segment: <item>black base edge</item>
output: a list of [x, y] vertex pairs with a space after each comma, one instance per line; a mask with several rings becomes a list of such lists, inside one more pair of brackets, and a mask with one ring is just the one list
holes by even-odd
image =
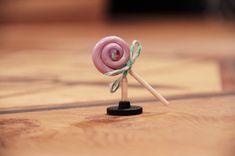
[[128, 101], [120, 101], [119, 104], [119, 106], [112, 106], [107, 108], [107, 114], [109, 115], [122, 116], [137, 115], [142, 113], [143, 112], [143, 108], [139, 106], [134, 106], [130, 105], [130, 102]]

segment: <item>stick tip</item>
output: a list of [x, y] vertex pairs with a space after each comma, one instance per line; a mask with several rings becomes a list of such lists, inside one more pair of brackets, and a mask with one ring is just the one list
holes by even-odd
[[165, 106], [169, 106], [170, 103], [166, 100], [165, 99], [163, 103]]

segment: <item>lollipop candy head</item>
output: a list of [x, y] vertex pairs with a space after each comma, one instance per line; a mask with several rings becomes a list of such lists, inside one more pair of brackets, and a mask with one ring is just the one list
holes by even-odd
[[[118, 107], [109, 107], [106, 112], [111, 115], [133, 115], [142, 113], [142, 108], [137, 106], [138, 107], [131, 107], [130, 102], [126, 100], [127, 98], [127, 76], [128, 72], [132, 76], [152, 94], [164, 104], [168, 105], [168, 101], [163, 97], [143, 79], [137, 74], [132, 70], [132, 66], [135, 62], [135, 61], [139, 56], [142, 48], [140, 44], [137, 40], [134, 40], [130, 48], [126, 42], [120, 38], [115, 36], [109, 36], [100, 40], [95, 46], [92, 53], [92, 59], [95, 66], [100, 72], [108, 76], [112, 76], [120, 74], [119, 78], [112, 82], [110, 86], [110, 92], [113, 93], [119, 88], [120, 84], [122, 84], [122, 100]], [[125, 108], [121, 105], [125, 104]]]
[[130, 50], [128, 44], [122, 39], [116, 36], [107, 36], [109, 37], [102, 38], [95, 46], [92, 53], [92, 59], [95, 66], [100, 72], [104, 74], [121, 68], [125, 66], [127, 63], [129, 59], [130, 55]]

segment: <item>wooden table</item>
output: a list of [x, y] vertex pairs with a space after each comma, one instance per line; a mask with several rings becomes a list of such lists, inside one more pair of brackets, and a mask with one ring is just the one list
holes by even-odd
[[[167, 21], [136, 23], [121, 22], [113, 23], [72, 23], [50, 24], [9, 24], [1, 25], [2, 36], [0, 40], [0, 89], [0, 156], [51, 155], [115, 155], [167, 155], [172, 156], [177, 155], [186, 156], [211, 155], [232, 156], [235, 152], [235, 60], [235, 38], [234, 23], [191, 20], [193, 21]], [[110, 105], [115, 105], [119, 101], [120, 92], [110, 95], [108, 85], [114, 78], [101, 75], [94, 67], [91, 61], [91, 51], [95, 43], [105, 35], [115, 35], [120, 36], [130, 43], [134, 39], [138, 39], [143, 44], [143, 53], [134, 66], [134, 70], [141, 75], [170, 101], [170, 107], [165, 107], [129, 76], [129, 97], [133, 104], [140, 105], [145, 109], [142, 115], [117, 117], [105, 115], [106, 107]]]

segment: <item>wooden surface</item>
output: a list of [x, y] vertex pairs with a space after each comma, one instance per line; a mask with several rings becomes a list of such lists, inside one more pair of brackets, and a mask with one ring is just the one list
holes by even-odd
[[212, 96], [201, 98], [194, 98], [186, 100], [181, 100], [171, 101], [170, 107], [163, 106], [156, 102], [142, 103], [135, 103], [144, 107], [144, 113], [138, 116], [124, 117], [114, 117], [103, 114], [107, 106], [92, 106], [94, 107], [38, 112], [3, 115], [0, 122], [1, 134], [0, 138], [2, 155], [15, 155], [19, 156], [32, 155], [90, 155], [112, 155], [116, 156], [120, 155], [163, 155], [176, 156], [174, 155], [189, 156], [207, 155], [216, 156], [233, 156], [235, 151], [235, 107], [234, 103], [235, 99], [235, 94], [228, 96]]
[[[10, 54], [4, 57], [0, 64], [1, 76], [0, 78], [2, 86], [0, 92], [0, 108], [4, 108], [26, 106], [49, 104], [77, 102], [104, 100], [120, 99], [120, 90], [116, 93], [110, 94], [109, 89], [109, 85], [116, 77], [108, 77], [103, 75], [97, 71], [91, 61], [90, 51], [85, 54], [81, 54], [78, 52], [32, 52], [23, 51], [19, 53]], [[219, 74], [219, 66], [215, 61], [211, 60], [190, 59], [170, 58], [161, 58], [157, 56], [153, 57], [146, 55], [143, 51], [143, 55], [134, 66], [134, 70], [139, 74], [155, 88], [161, 93], [166, 96], [180, 95], [184, 94], [217, 92], [221, 91], [221, 84]], [[129, 82], [128, 92], [130, 98], [154, 97], [135, 80], [130, 76], [128, 76]], [[207, 74], [211, 75], [203, 77], [198, 75], [205, 75]], [[166, 72], [166, 70], [170, 70], [173, 72]], [[192, 76], [189, 80], [188, 76]]]
[[[235, 152], [235, 82], [235, 67], [234, 63], [235, 49], [235, 31], [232, 23], [188, 21], [174, 22], [149, 22], [143, 23], [136, 23], [134, 30], [129, 22], [117, 23], [102, 23], [58, 24], [4, 25], [0, 26], [3, 35], [0, 39], [0, 135], [0, 156], [51, 155], [82, 155], [86, 156], [93, 155], [167, 155], [196, 156], [201, 155], [210, 156], [233, 156]], [[134, 66], [134, 70], [159, 91], [170, 101], [169, 107], [165, 107], [129, 76], [128, 94], [133, 104], [144, 106], [144, 113], [138, 116], [122, 117], [105, 116], [106, 107], [117, 103], [120, 98], [120, 92], [110, 95], [108, 85], [114, 78], [103, 76], [95, 69], [91, 61], [91, 51], [97, 40], [108, 34], [117, 35], [122, 37], [130, 43], [134, 39], [139, 39], [143, 46], [143, 53]]]

